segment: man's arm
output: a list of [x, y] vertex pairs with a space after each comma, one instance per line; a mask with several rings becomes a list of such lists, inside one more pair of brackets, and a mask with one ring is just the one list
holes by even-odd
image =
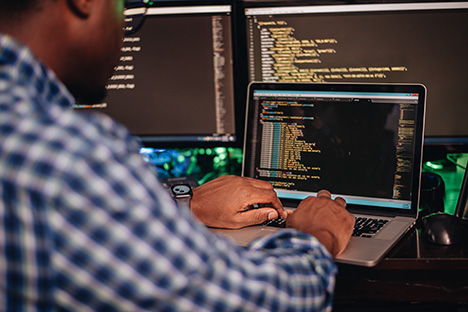
[[310, 311], [327, 309], [331, 306], [336, 268], [329, 253], [315, 238], [292, 229], [287, 229], [255, 243], [247, 249], [234, 246], [228, 241], [213, 234], [203, 225], [192, 218], [188, 210], [178, 209], [137, 155], [129, 156], [117, 155], [111, 159], [96, 152], [96, 159], [91, 158], [74, 163], [74, 172], [66, 172], [71, 185], [62, 185], [62, 198], [51, 216], [55, 246], [53, 261], [54, 274], [57, 285], [57, 306], [87, 308], [92, 310], [119, 309], [133, 311], [146, 310], [206, 311], [241, 310], [246, 311], [305, 310]]
[[54, 214], [53, 221], [56, 226], [57, 252], [54, 257], [56, 281], [59, 285], [57, 293], [59, 304], [64, 307], [79, 306], [98, 311], [104, 307], [133, 311], [142, 310], [207, 311], [281, 311], [322, 311], [331, 307], [336, 269], [330, 254], [315, 238], [291, 229], [286, 229], [255, 243], [247, 249], [234, 246], [228, 241], [214, 235], [203, 226], [194, 220], [183, 210], [177, 209], [165, 196], [151, 207], [145, 207], [134, 202], [131, 208], [122, 210], [88, 206], [81, 209], [69, 209], [66, 213]]

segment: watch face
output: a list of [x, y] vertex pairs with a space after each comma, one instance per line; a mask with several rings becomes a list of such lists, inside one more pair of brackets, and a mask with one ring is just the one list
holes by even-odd
[[180, 195], [190, 194], [191, 192], [191, 188], [190, 186], [185, 184], [180, 184], [182, 185], [177, 185], [171, 186], [171, 189], [173, 193], [175, 196]]

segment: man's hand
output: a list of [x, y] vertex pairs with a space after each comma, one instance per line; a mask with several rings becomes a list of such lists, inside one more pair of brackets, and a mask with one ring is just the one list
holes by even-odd
[[295, 211], [291, 214], [287, 220], [287, 226], [305, 232], [314, 236], [321, 242], [334, 257], [340, 254], [345, 248], [352, 234], [355, 220], [353, 216], [345, 209], [346, 203], [344, 199], [337, 197], [335, 200], [331, 200], [331, 193], [325, 190], [318, 191], [317, 197], [309, 197], [303, 200]]
[[[276, 219], [280, 215], [286, 220], [287, 214], [278, 198], [271, 184], [265, 181], [230, 175], [225, 175], [206, 183], [194, 189], [190, 205], [192, 213], [204, 224], [211, 227], [234, 229], [262, 223], [268, 220]], [[251, 209], [254, 205], [260, 205], [259, 209]]]

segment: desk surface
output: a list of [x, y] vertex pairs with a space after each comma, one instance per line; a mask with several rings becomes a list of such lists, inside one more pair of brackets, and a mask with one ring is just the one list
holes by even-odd
[[377, 266], [378, 269], [395, 269], [399, 270], [403, 269], [410, 270], [468, 270], [468, 242], [449, 246], [438, 245], [427, 242], [421, 235], [421, 229], [418, 227], [411, 230], [384, 258]]
[[[376, 267], [371, 268], [340, 264], [337, 279], [335, 298], [335, 310], [340, 311], [343, 307], [358, 306], [360, 311], [363, 305], [371, 306], [372, 308], [385, 306], [390, 307], [397, 305], [406, 304], [412, 305], [417, 304], [442, 305], [444, 307], [448, 305], [455, 305], [456, 309], [468, 307], [468, 242], [450, 246], [442, 246], [429, 243], [422, 237], [420, 223], [418, 222], [415, 227], [407, 233]], [[448, 188], [445, 197], [445, 207], [448, 212], [453, 212], [458, 197], [458, 193], [464, 172], [452, 170], [438, 172], [447, 183]]]
[[384, 258], [377, 266], [370, 268], [339, 264], [335, 297], [335, 306], [339, 307], [366, 304], [376, 304], [381, 305], [384, 301], [387, 305], [404, 304], [453, 304], [468, 307], [468, 242], [450, 246], [442, 246], [429, 243], [421, 235], [421, 229], [417, 227], [409, 231], [400, 241]]
[[360, 267], [348, 265], [339, 265], [335, 298], [335, 304], [339, 306], [352, 304], [375, 303], [387, 302], [392, 304], [399, 303], [447, 303], [468, 305], [468, 243], [450, 246], [439, 246], [428, 243], [420, 236], [420, 229], [414, 228], [400, 241], [378, 265], [372, 268]]

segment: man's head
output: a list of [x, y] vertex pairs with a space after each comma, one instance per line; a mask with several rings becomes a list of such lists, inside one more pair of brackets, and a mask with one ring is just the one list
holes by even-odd
[[7, 33], [29, 46], [35, 55], [48, 65], [64, 83], [80, 103], [97, 103], [104, 98], [107, 81], [117, 63], [122, 41], [123, 16], [124, 0], [0, 0], [0, 33]]
[[0, 15], [3, 19], [12, 17], [16, 18], [22, 15], [22, 13], [27, 12], [40, 7], [43, 1], [33, 0], [17, 0], [13, 1], [9, 0], [0, 0], [2, 10], [0, 10]]

